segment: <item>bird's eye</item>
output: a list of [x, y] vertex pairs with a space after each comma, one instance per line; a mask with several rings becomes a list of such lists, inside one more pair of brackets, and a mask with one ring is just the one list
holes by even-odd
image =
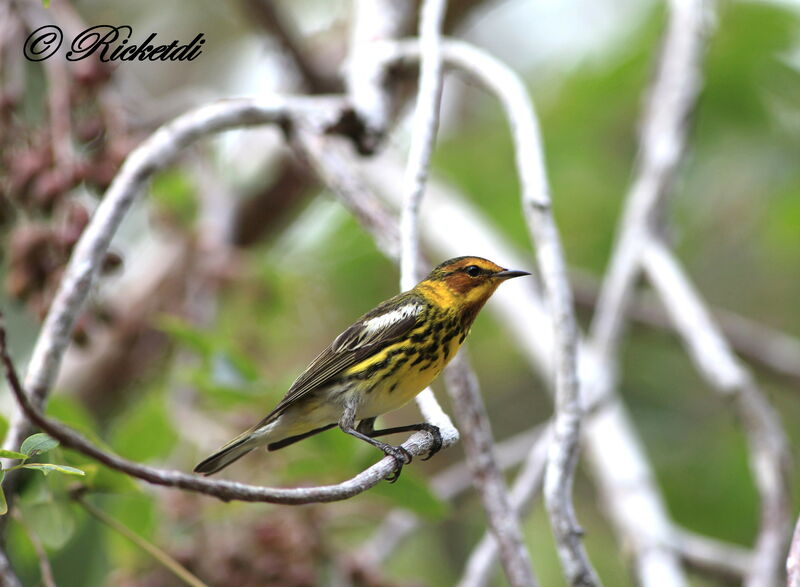
[[468, 275], [472, 277], [476, 277], [480, 275], [481, 271], [479, 267], [475, 265], [467, 266], [464, 270]]

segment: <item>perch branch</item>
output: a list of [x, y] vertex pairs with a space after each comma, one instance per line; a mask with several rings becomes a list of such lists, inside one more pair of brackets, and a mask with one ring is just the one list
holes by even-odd
[[[392, 474], [396, 468], [393, 457], [386, 457], [349, 480], [335, 485], [301, 488], [271, 488], [221, 480], [213, 480], [176, 471], [165, 470], [136, 463], [99, 448], [73, 429], [43, 414], [24, 391], [8, 353], [5, 328], [0, 314], [0, 355], [9, 387], [23, 412], [31, 422], [66, 447], [77, 451], [113, 469], [155, 485], [182, 489], [211, 496], [226, 501], [232, 500], [275, 503], [290, 505], [336, 501], [347, 499], [365, 491]], [[402, 446], [415, 456], [427, 453], [433, 444], [432, 435], [425, 433], [415, 433]]]

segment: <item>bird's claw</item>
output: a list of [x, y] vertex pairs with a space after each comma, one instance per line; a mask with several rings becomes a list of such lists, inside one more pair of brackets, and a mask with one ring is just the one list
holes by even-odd
[[395, 462], [395, 467], [394, 471], [390, 476], [385, 479], [392, 484], [397, 481], [402, 471], [403, 466], [412, 462], [413, 458], [411, 454], [402, 446], [394, 446], [388, 445], [384, 450], [385, 454], [392, 457]]
[[430, 459], [442, 449], [443, 443], [443, 439], [440, 431], [438, 427], [433, 425], [428, 425], [423, 429], [432, 435], [432, 444], [427, 455], [421, 460], [425, 461]]

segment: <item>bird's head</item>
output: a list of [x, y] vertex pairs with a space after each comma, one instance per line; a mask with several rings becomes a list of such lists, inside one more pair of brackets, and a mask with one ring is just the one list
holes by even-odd
[[515, 277], [529, 275], [527, 271], [508, 270], [484, 258], [472, 256], [464, 256], [451, 259], [434, 268], [428, 276], [417, 286], [423, 293], [440, 305], [457, 309], [477, 312], [502, 282]]

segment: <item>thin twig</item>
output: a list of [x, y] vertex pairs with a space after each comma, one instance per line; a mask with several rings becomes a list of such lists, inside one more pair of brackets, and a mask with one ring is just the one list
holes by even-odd
[[115, 519], [110, 516], [80, 495], [75, 495], [73, 498], [86, 512], [105, 525], [118, 533], [146, 552], [184, 583], [193, 587], [207, 587], [207, 585], [166, 552], [151, 542], [146, 540]]
[[673, 256], [662, 242], [652, 239], [643, 249], [643, 267], [663, 302], [686, 346], [688, 353], [708, 382], [723, 395], [733, 395], [748, 440], [750, 463], [761, 502], [761, 521], [752, 564], [745, 583], [750, 587], [768, 587], [777, 583], [780, 574], [789, 533], [790, 500], [788, 471], [791, 460], [787, 441], [778, 415], [761, 392], [750, 374], [735, 356], [705, 307], [702, 300]]

